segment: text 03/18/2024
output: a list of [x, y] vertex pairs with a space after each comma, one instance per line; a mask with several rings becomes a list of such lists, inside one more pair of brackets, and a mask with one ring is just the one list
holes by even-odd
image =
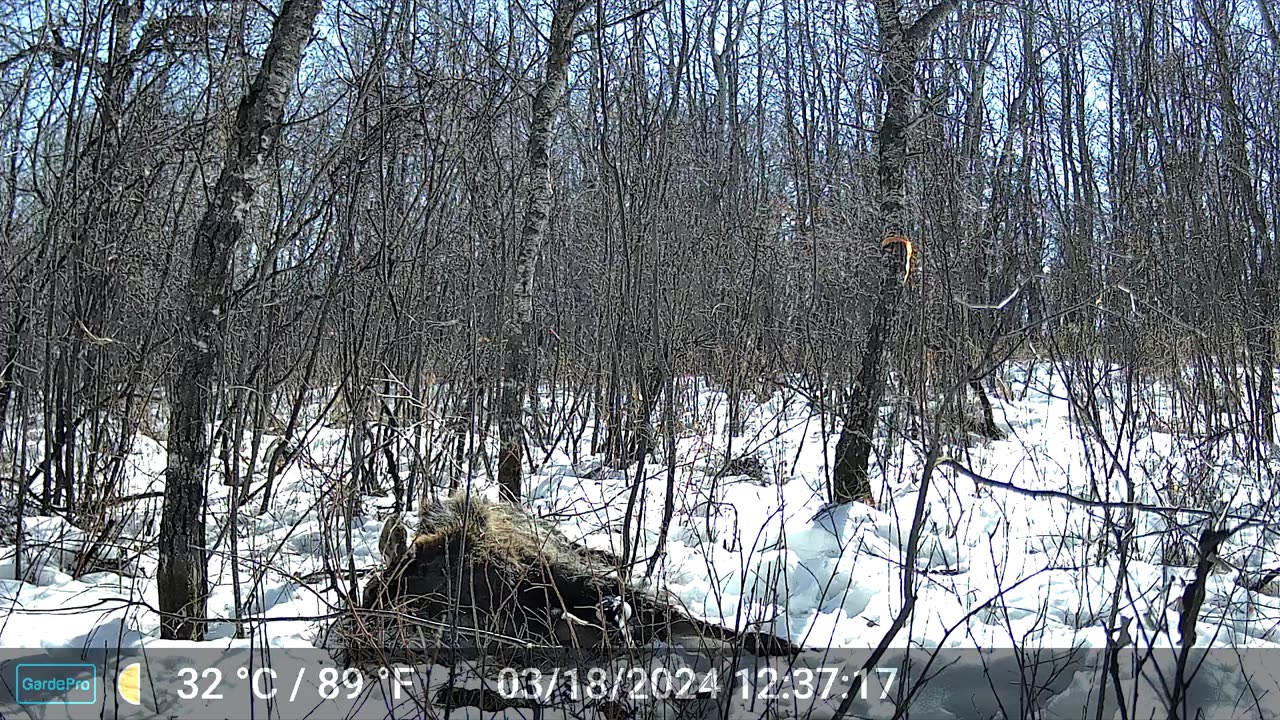
[[744, 701], [799, 700], [844, 700], [851, 692], [861, 699], [888, 699], [897, 679], [898, 667], [850, 670], [840, 667], [807, 667], [781, 668], [764, 666], [739, 669], [731, 674], [713, 670], [701, 674], [690, 668], [640, 667], [598, 667], [542, 670], [537, 668], [504, 668], [498, 675], [498, 693], [505, 698], [533, 700], [541, 702], [603, 700], [657, 701], [717, 698], [732, 692]]

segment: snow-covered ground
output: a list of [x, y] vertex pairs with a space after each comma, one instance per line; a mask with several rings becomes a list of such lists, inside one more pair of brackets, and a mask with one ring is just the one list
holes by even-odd
[[[889, 456], [873, 458], [878, 507], [826, 505], [828, 466], [837, 435], [800, 397], [784, 391], [750, 407], [743, 432], [733, 439], [734, 455], [753, 454], [761, 461], [763, 477], [717, 476], [726, 461], [727, 402], [722, 392], [706, 388], [676, 425], [675, 506], [666, 552], [653, 578], [699, 616], [731, 626], [764, 628], [812, 648], [871, 648], [880, 642], [902, 606], [903, 564], [926, 453], [916, 440], [898, 437]], [[896, 648], [1105, 649], [1114, 601], [1137, 647], [1177, 647], [1180, 597], [1194, 570], [1195, 548], [1204, 517], [1149, 509], [1132, 513], [1132, 553], [1122, 563], [1112, 528], [1129, 515], [1120, 510], [982, 485], [945, 464], [934, 470], [920, 535], [915, 612], [891, 645]], [[1010, 384], [1027, 392], [1016, 400], [991, 396], [1005, 440], [975, 441], [953, 459], [994, 482], [1115, 502], [1129, 497], [1153, 507], [1187, 506], [1230, 513], [1230, 526], [1252, 519], [1223, 546], [1222, 561], [1209, 580], [1198, 629], [1197, 645], [1280, 653], [1280, 599], [1242, 587], [1239, 581], [1277, 565], [1276, 504], [1266, 457], [1249, 465], [1228, 439], [1166, 433], [1169, 403], [1158, 388], [1149, 388], [1133, 423], [1104, 420], [1102, 441], [1082, 429], [1055, 374], [1041, 365], [1030, 378], [1011, 368]], [[235, 554], [248, 637], [235, 640], [235, 604], [226, 488], [211, 481], [208, 538], [211, 554], [209, 615], [229, 619], [212, 627], [208, 647], [309, 647], [326, 643], [325, 628], [344, 603], [322, 561], [325, 556], [352, 559], [358, 570], [378, 564], [378, 538], [391, 498], [367, 497], [364, 516], [345, 528], [333, 497], [349, 462], [342, 428], [321, 425], [309, 435], [303, 458], [282, 475], [268, 513], [238, 515]], [[0, 648], [176, 646], [159, 640], [154, 573], [159, 500], [151, 497], [117, 509], [126, 543], [119, 549], [127, 574], [96, 572], [74, 576], [86, 533], [57, 517], [26, 517], [23, 579], [15, 579], [13, 547], [0, 547]], [[530, 508], [593, 547], [621, 549], [628, 495], [640, 468], [605, 468], [583, 446], [555, 448], [527, 483]], [[632, 525], [641, 558], [656, 546], [670, 469], [661, 444], [645, 465], [639, 505], [644, 521]], [[163, 444], [140, 435], [127, 459], [130, 495], [160, 490], [165, 462]], [[1083, 675], [1063, 684], [1054, 706], [1066, 717], [1081, 717], [1097, 688]], [[1239, 668], [1216, 675], [1213, 685], [1244, 708]], [[488, 482], [476, 478], [474, 492], [493, 495]], [[952, 708], [937, 717], [965, 717]]]

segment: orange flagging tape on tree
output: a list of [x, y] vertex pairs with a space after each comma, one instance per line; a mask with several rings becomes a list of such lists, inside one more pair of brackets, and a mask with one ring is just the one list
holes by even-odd
[[906, 283], [912, 270], [913, 254], [913, 245], [909, 238], [899, 235], [890, 235], [883, 240], [881, 244], [882, 248], [894, 244], [903, 244], [905, 247], [905, 255], [906, 259], [902, 284]]

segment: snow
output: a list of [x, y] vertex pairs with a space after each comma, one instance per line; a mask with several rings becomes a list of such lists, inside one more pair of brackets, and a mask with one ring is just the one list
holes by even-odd
[[[765, 477], [717, 476], [729, 442], [726, 395], [699, 382], [698, 414], [687, 411], [677, 424], [674, 515], [664, 555], [653, 579], [699, 617], [734, 627], [766, 629], [811, 648], [875, 648], [903, 606], [904, 557], [925, 463], [925, 450], [909, 438], [872, 463], [878, 506], [826, 504], [828, 465], [837, 435], [801, 398], [783, 391], [749, 406], [743, 432], [733, 438], [734, 455], [755, 453]], [[916, 562], [917, 603], [909, 624], [889, 644], [894, 648], [1106, 648], [1108, 620], [1118, 597], [1118, 616], [1135, 618], [1130, 633], [1139, 648], [1178, 647], [1178, 598], [1194, 570], [1175, 556], [1191, 557], [1204, 518], [1156, 512], [1134, 513], [1133, 552], [1123, 568], [1106, 521], [1124, 513], [984, 486], [944, 466], [933, 471]], [[380, 561], [377, 539], [391, 499], [364, 498], [364, 513], [345, 529], [335, 493], [349, 460], [345, 433], [341, 427], [318, 425], [306, 436], [304, 457], [278, 477], [272, 507], [259, 516], [253, 499], [236, 516], [238, 571], [249, 637], [236, 639], [227, 492], [216, 473], [209, 484], [210, 616], [227, 619], [213, 625], [205, 648], [323, 646], [327, 621], [342, 608], [345, 575], [326, 573], [323, 555], [351, 556], [354, 568], [372, 568]], [[1122, 430], [1102, 416], [1107, 447], [1082, 427], [1051, 367], [1014, 368], [1007, 375], [1026, 396], [992, 399], [1006, 439], [977, 441], [954, 458], [982, 477], [1017, 487], [1120, 502], [1132, 488], [1138, 501], [1156, 506], [1185, 505], [1191, 488], [1233, 515], [1274, 517], [1275, 498], [1265, 474], [1225, 447], [1196, 456], [1204, 440], [1165, 432], [1171, 423], [1142, 422]], [[22, 576], [18, 579], [11, 536], [0, 549], [0, 648], [116, 647], [195, 648], [196, 644], [159, 641], [153, 539], [158, 528], [160, 500], [152, 494], [163, 488], [164, 448], [140, 434], [127, 457], [124, 494], [145, 496], [118, 511], [126, 542], [99, 555], [116, 563], [108, 570], [80, 567], [88, 533], [60, 517], [25, 517]], [[640, 468], [612, 469], [590, 454], [589, 436], [576, 447], [558, 447], [527, 480], [529, 508], [591, 547], [621, 550], [627, 497]], [[1253, 523], [1234, 535], [1221, 549], [1226, 571], [1211, 575], [1201, 614], [1198, 643], [1215, 647], [1280, 649], [1280, 600], [1240, 586], [1235, 571], [1257, 578], [1280, 563], [1280, 547], [1271, 526]], [[643, 558], [657, 546], [668, 477], [668, 461], [660, 444], [645, 465], [634, 542]], [[1097, 674], [1078, 672], [1057, 682], [1044, 707], [1050, 716], [1078, 717], [1097, 700]], [[921, 717], [966, 717], [943, 698], [921, 697]], [[1152, 385], [1147, 405], [1152, 416], [1171, 412], [1167, 393]], [[1223, 699], [1245, 690], [1225, 671], [1210, 684]], [[475, 492], [494, 495], [488, 479], [475, 477]], [[1158, 688], [1142, 685], [1143, 702], [1157, 703]], [[878, 715], [870, 700], [858, 712]]]

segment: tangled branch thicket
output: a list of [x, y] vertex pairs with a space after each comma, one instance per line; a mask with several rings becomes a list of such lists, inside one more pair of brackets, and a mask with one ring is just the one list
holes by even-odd
[[[504, 481], [510, 496], [536, 506], [547, 465], [572, 464], [578, 477], [622, 484], [599, 525], [627, 582], [656, 578], [674, 532], [718, 543], [724, 489], [740, 475], [781, 489], [804, 453], [778, 440], [803, 403], [821, 446], [821, 478], [806, 478], [824, 500], [869, 500], [888, 513], [926, 464], [961, 502], [939, 522], [938, 548], [953, 538], [984, 491], [1067, 503], [1094, 564], [1119, 556], [1109, 628], [1134, 558], [1194, 568], [1205, 561], [1187, 517], [1246, 518], [1253, 565], [1270, 552], [1263, 525], [1274, 517], [1276, 260], [1280, 215], [1280, 34], [1266, 0], [1157, 0], [778, 2], [719, 0], [481, 2], [447, 6], [370, 0], [286, 0], [282, 3], [0, 1], [0, 486], [15, 578], [33, 580], [69, 546], [75, 571], [149, 572], [160, 527], [164, 634], [201, 638], [206, 565], [216, 565], [244, 619], [286, 554], [317, 554], [328, 600], [354, 606], [377, 558], [360, 550], [366, 523], [422, 513], [416, 531], [430, 526], [435, 499]], [[1001, 410], [1036, 397], [1066, 405], [1077, 477], [1054, 485], [1057, 460], [1021, 446], [1043, 488], [983, 474], [984, 442], [1016, 448], [1025, 435]], [[645, 483], [660, 468], [666, 476], [656, 512]], [[733, 552], [749, 531], [733, 523]], [[253, 531], [278, 532], [265, 549]]]

